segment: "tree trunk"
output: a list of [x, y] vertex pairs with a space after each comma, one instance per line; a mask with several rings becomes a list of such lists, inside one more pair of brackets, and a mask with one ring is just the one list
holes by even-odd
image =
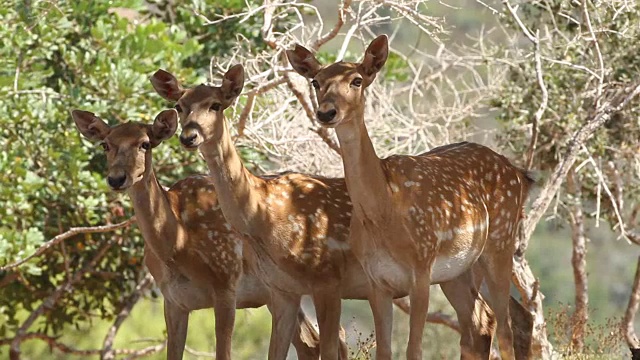
[[572, 320], [571, 341], [571, 350], [575, 353], [582, 353], [584, 346], [584, 335], [586, 326], [588, 319], [588, 280], [586, 270], [586, 241], [584, 223], [584, 217], [581, 199], [582, 194], [581, 189], [582, 184], [580, 175], [575, 173], [573, 170], [569, 172], [567, 179], [567, 184], [569, 192], [573, 197], [572, 202], [569, 208], [569, 215], [572, 232], [572, 260], [575, 289], [575, 309]]
[[622, 326], [625, 338], [632, 354], [632, 359], [636, 360], [640, 360], [640, 342], [636, 335], [634, 327], [635, 316], [640, 305], [640, 258], [639, 256], [632, 290]]

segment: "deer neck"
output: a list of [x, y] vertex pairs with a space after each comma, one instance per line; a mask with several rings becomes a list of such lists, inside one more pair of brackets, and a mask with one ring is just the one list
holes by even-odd
[[381, 226], [384, 214], [391, 209], [391, 194], [388, 182], [384, 170], [382, 160], [377, 156], [364, 122], [364, 117], [345, 121], [336, 127], [336, 133], [341, 147], [346, 183], [354, 208], [354, 212], [362, 221], [366, 219]]
[[263, 217], [264, 212], [260, 205], [264, 196], [260, 191], [263, 180], [255, 176], [246, 169], [233, 143], [225, 120], [221, 119], [220, 124], [216, 128], [213, 138], [205, 142], [200, 146], [200, 150], [204, 157], [209, 169], [218, 196], [218, 200], [225, 217], [235, 229], [245, 234], [254, 235], [257, 231], [257, 224]]
[[170, 261], [173, 255], [174, 250], [178, 242], [179, 228], [178, 230], [179, 223], [167, 197], [166, 193], [158, 182], [153, 170], [150, 170], [141, 180], [137, 182], [129, 188], [128, 193], [133, 204], [137, 223], [142, 233], [145, 243], [158, 258], [166, 263]]

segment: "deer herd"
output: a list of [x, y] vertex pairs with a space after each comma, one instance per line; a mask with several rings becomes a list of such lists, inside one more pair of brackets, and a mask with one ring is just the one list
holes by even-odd
[[[381, 160], [376, 154], [365, 125], [365, 91], [386, 62], [389, 42], [384, 34], [371, 42], [360, 63], [340, 62], [323, 66], [308, 49], [298, 45], [285, 53], [294, 71], [311, 81], [317, 98], [317, 120], [321, 126], [336, 129], [346, 178], [332, 178], [296, 173], [262, 176], [247, 171], [233, 143], [223, 112], [241, 95], [245, 79], [243, 65], [235, 65], [225, 73], [220, 86], [183, 86], [172, 74], [160, 69], [149, 80], [158, 94], [176, 106], [158, 113], [152, 125], [134, 122], [110, 126], [91, 112], [75, 110], [71, 114], [81, 135], [102, 145], [107, 161], [107, 183], [111, 189], [129, 194], [145, 244], [143, 260], [163, 295], [165, 320], [168, 334], [167, 359], [183, 359], [190, 310], [213, 308], [215, 315], [216, 359], [232, 359], [231, 345], [236, 310], [266, 305], [272, 316], [272, 328], [267, 359], [284, 360], [292, 342], [299, 359], [348, 359], [348, 350], [340, 323], [341, 299], [369, 300], [375, 324], [376, 359], [392, 359], [391, 342], [394, 299], [410, 296], [409, 336], [406, 359], [422, 359], [423, 333], [429, 307], [430, 284], [439, 284], [455, 311], [460, 325], [460, 353], [462, 359], [489, 359], [494, 329], [501, 359], [528, 358], [528, 354], [515, 351], [509, 307], [512, 260], [531, 182], [529, 175], [486, 146], [468, 142], [445, 145], [419, 155], [395, 155]], [[180, 123], [179, 141], [185, 149], [201, 151], [210, 174], [189, 176], [166, 189], [158, 181], [152, 166], [152, 151], [176, 132]], [[317, 314], [318, 333], [299, 305], [302, 295], [310, 295]], [[486, 284], [489, 311], [478, 291]]]

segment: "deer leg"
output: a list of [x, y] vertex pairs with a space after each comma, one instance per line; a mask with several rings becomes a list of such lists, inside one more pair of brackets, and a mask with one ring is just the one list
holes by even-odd
[[341, 301], [339, 289], [332, 287], [323, 287], [322, 289], [314, 292], [313, 299], [316, 310], [321, 339], [320, 340], [320, 353], [323, 360], [339, 360], [339, 339], [340, 325]]
[[272, 315], [272, 330], [270, 340], [268, 360], [285, 360], [295, 332], [298, 313], [300, 306], [300, 296], [296, 295], [286, 294], [274, 291], [271, 295], [271, 301], [268, 305], [270, 311]]
[[456, 312], [460, 326], [461, 338], [460, 342], [461, 352], [461, 359], [489, 359], [491, 350], [491, 345], [494, 323], [493, 315], [487, 304], [480, 296], [474, 282], [473, 275], [470, 269], [453, 280], [440, 284], [443, 292], [453, 307]]
[[164, 299], [164, 313], [168, 336], [167, 353], [167, 360], [182, 360], [185, 346], [187, 332], [189, 312], [184, 310]]
[[373, 315], [375, 328], [376, 346], [376, 360], [390, 360], [392, 356], [391, 347], [391, 341], [393, 317], [393, 296], [388, 292], [382, 288], [372, 284], [370, 290], [369, 301]]
[[485, 280], [490, 294], [492, 307], [496, 317], [497, 325], [497, 335], [499, 343], [500, 354], [502, 359], [514, 359], [513, 334], [511, 327], [511, 321], [509, 313], [510, 289], [512, 266], [512, 255], [506, 251], [500, 252], [490, 252], [485, 256], [481, 256], [481, 261], [485, 271]]
[[231, 360], [231, 343], [235, 320], [236, 306], [236, 296], [235, 291], [231, 290], [217, 291], [214, 306], [215, 325], [216, 337], [216, 359], [225, 360]]
[[431, 280], [430, 278], [432, 261], [425, 269], [420, 269], [415, 271], [415, 280], [410, 292], [411, 311], [410, 312], [410, 324], [409, 339], [406, 354], [408, 360], [422, 360], [422, 337], [428, 313], [430, 288]]

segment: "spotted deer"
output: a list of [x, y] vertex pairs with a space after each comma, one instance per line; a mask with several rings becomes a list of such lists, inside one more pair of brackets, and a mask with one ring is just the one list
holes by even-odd
[[[158, 70], [150, 79], [155, 90], [164, 98], [175, 103], [182, 127], [180, 138], [183, 147], [193, 150], [199, 149], [206, 160], [224, 215], [235, 228], [248, 235], [259, 260], [260, 275], [273, 290], [274, 298], [287, 297], [296, 304], [302, 294], [310, 294], [316, 307], [320, 331], [321, 359], [337, 359], [337, 331], [339, 324], [341, 299], [369, 299], [368, 278], [352, 252], [348, 237], [352, 208], [344, 179], [315, 176], [293, 173], [263, 177], [255, 176], [245, 168], [233, 144], [223, 113], [241, 92], [244, 84], [244, 70], [240, 64], [230, 68], [224, 76], [221, 86], [200, 85], [190, 88], [183, 88], [174, 76], [163, 70]], [[456, 311], [463, 329], [461, 343], [464, 353], [479, 355], [488, 359], [491, 341], [487, 341], [487, 329], [492, 327], [491, 320], [487, 321], [486, 309], [480, 300], [476, 306], [477, 295], [470, 270], [440, 283], [442, 288]], [[289, 341], [291, 328], [290, 316], [274, 316], [272, 343]], [[407, 288], [398, 288], [391, 297], [402, 297], [408, 294]], [[474, 305], [483, 315], [473, 315]]]
[[504, 157], [482, 145], [466, 142], [448, 145], [439, 151], [414, 156], [396, 155], [383, 159], [377, 156], [365, 126], [365, 90], [374, 80], [386, 61], [388, 53], [388, 38], [384, 35], [375, 39], [368, 47], [361, 62], [355, 63], [341, 61], [324, 67], [310, 51], [298, 44], [286, 54], [294, 70], [311, 81], [317, 97], [317, 119], [322, 126], [335, 129], [340, 144], [347, 186], [353, 205], [353, 214], [350, 226], [350, 240], [353, 251], [370, 280], [372, 294], [370, 300], [375, 324], [378, 360], [391, 358], [392, 298], [397, 292], [409, 291], [411, 302], [410, 331], [406, 354], [407, 359], [422, 359], [422, 337], [429, 304], [429, 284], [450, 280], [466, 272], [477, 260], [482, 268], [481, 275], [487, 284], [496, 318], [500, 353], [503, 359], [515, 358], [509, 312], [509, 294], [513, 255], [516, 247], [516, 233], [523, 217], [523, 209], [532, 181], [526, 172], [514, 166]]
[[[91, 112], [74, 110], [72, 116], [80, 133], [90, 140], [100, 142], [107, 158], [108, 170], [107, 183], [114, 191], [126, 191], [131, 199], [138, 224], [144, 239], [144, 262], [164, 296], [164, 312], [168, 335], [167, 358], [171, 360], [182, 359], [187, 332], [189, 311], [214, 307], [217, 359], [231, 359], [231, 341], [236, 309], [255, 308], [266, 304], [273, 312], [269, 289], [256, 275], [256, 257], [244, 236], [235, 231], [223, 216], [212, 180], [208, 176], [196, 175], [180, 180], [166, 191], [159, 183], [152, 168], [152, 150], [176, 132], [178, 116], [175, 110], [165, 110], [158, 115], [152, 125], [130, 122], [111, 127]], [[293, 343], [299, 359], [319, 359], [318, 333], [297, 304], [292, 304], [298, 326], [294, 328]], [[341, 345], [346, 350], [346, 343]]]

